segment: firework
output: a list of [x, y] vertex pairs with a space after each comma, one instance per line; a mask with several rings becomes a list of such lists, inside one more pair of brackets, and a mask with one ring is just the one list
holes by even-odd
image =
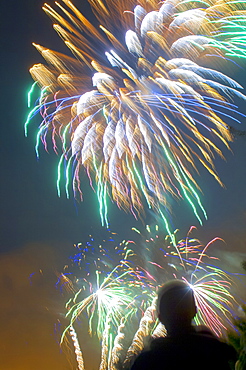
[[[101, 350], [100, 369], [114, 368], [120, 359], [120, 353], [123, 348], [123, 354], [126, 350], [123, 346], [122, 341], [128, 343], [125, 339], [126, 332], [130, 331], [133, 327], [137, 328], [136, 323], [132, 322], [132, 317], [136, 316], [139, 310], [144, 310], [149, 303], [150, 289], [150, 283], [143, 273], [136, 265], [134, 261], [137, 257], [131, 248], [132, 241], [125, 241], [118, 243], [113, 239], [117, 239], [115, 234], [110, 233], [109, 240], [105, 240], [97, 247], [95, 239], [91, 236], [88, 243], [75, 245], [77, 250], [75, 255], [71, 257], [73, 265], [73, 280], [74, 290], [77, 286], [77, 291], [72, 299], [67, 302], [67, 318], [69, 318], [69, 325], [64, 331], [61, 340], [67, 342], [67, 335], [71, 330], [75, 331], [78, 320], [85, 321], [88, 317], [88, 331], [91, 336], [96, 336], [101, 344]], [[80, 343], [77, 339], [76, 346]]]
[[145, 339], [150, 337], [151, 333], [153, 330], [153, 325], [155, 324], [156, 320], [155, 314], [156, 304], [156, 297], [155, 297], [152, 302], [151, 304], [146, 310], [140, 321], [138, 330], [136, 332], [133, 339], [131, 344], [126, 354], [126, 357], [124, 363], [128, 368], [128, 364], [132, 361], [132, 358], [137, 354], [135, 353], [139, 353], [143, 350], [145, 342], [144, 341]]
[[191, 237], [191, 233], [196, 229], [193, 225], [189, 231], [186, 238], [177, 241], [177, 230], [174, 232], [172, 240], [169, 235], [164, 238], [157, 225], [153, 232], [149, 227], [146, 228], [147, 238], [143, 238], [142, 243], [149, 245], [144, 252], [147, 259], [151, 251], [151, 260], [148, 261], [148, 271], [151, 271], [151, 276], [154, 276], [159, 285], [174, 278], [185, 280], [190, 286], [193, 289], [196, 303], [199, 309], [195, 319], [196, 324], [205, 324], [217, 335], [222, 335], [231, 324], [231, 316], [237, 305], [237, 304], [230, 292], [232, 284], [236, 277], [221, 269], [216, 263], [219, 263], [219, 259], [209, 254], [208, 251], [211, 246], [215, 247], [216, 242], [223, 241], [220, 237], [216, 237], [204, 246], [198, 239]]
[[[89, 331], [91, 334], [93, 330], [93, 320], [96, 316], [97, 325], [96, 330], [98, 337], [102, 339], [105, 328], [105, 321], [110, 320], [117, 326], [123, 312], [126, 307], [131, 307], [131, 304], [134, 299], [131, 293], [130, 287], [134, 284], [134, 280], [132, 276], [134, 272], [131, 267], [127, 264], [126, 259], [120, 261], [120, 262], [108, 275], [104, 276], [102, 283], [100, 283], [100, 274], [97, 269], [95, 273], [97, 282], [95, 288], [93, 288], [90, 283], [89, 285], [92, 290], [91, 294], [81, 301], [78, 302], [80, 294], [83, 290], [81, 289], [77, 292], [73, 300], [69, 301], [67, 305], [69, 310], [67, 316], [71, 317], [72, 324], [82, 312], [84, 311], [90, 312]], [[129, 251], [127, 251], [125, 258], [127, 257]], [[128, 282], [124, 284], [124, 279]]]
[[70, 327], [70, 335], [74, 344], [75, 351], [77, 363], [78, 363], [78, 370], [84, 370], [84, 362], [80, 346], [78, 340], [77, 335], [72, 325]]
[[160, 1], [108, 0], [88, 0], [100, 26], [94, 26], [69, 0], [63, 0], [64, 6], [57, 2], [57, 11], [47, 4], [42, 8], [55, 21], [54, 28], [75, 57], [67, 56], [34, 44], [48, 63], [35, 65], [30, 70], [32, 76], [41, 88], [41, 95], [36, 106], [27, 117], [26, 129], [32, 117], [38, 113], [42, 114], [42, 121], [38, 130], [36, 148], [37, 154], [41, 142], [48, 151], [50, 137], [54, 151], [60, 155], [57, 184], [60, 195], [63, 171], [65, 175], [65, 186], [68, 197], [72, 188], [75, 196], [82, 193], [80, 186], [80, 169], [84, 168], [89, 178], [91, 186], [96, 188], [102, 222], [107, 224], [107, 200], [112, 199], [119, 207], [131, 212], [138, 219], [146, 206], [162, 214], [170, 204], [170, 197], [187, 199], [200, 223], [207, 216], [199, 196], [199, 188], [195, 176], [199, 164], [205, 167], [214, 178], [222, 185], [213, 163], [215, 154], [223, 157], [222, 150], [224, 146], [228, 148], [231, 137], [227, 124], [240, 121], [240, 114], [232, 99], [246, 99], [240, 91], [241, 85], [220, 71], [222, 65], [233, 63], [233, 59], [245, 58], [244, 40], [245, 34], [246, 7], [243, 1], [218, 1], [201, 2], [172, 0]]

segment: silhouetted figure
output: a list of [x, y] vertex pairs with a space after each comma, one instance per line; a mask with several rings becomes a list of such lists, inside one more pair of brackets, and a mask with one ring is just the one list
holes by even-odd
[[193, 291], [184, 281], [177, 280], [173, 280], [164, 285], [158, 293], [157, 308], [159, 320], [164, 324], [167, 331], [167, 336], [154, 339], [150, 345], [150, 349], [141, 353], [136, 359], [132, 366], [131, 370], [155, 370], [159, 369], [168, 370], [225, 370], [234, 369], [236, 358], [236, 353], [234, 349], [227, 344], [220, 341], [206, 326], [192, 326], [192, 320], [196, 313], [196, 308]]

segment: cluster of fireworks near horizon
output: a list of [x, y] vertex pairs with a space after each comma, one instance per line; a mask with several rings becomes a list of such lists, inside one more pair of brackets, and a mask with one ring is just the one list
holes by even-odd
[[[177, 240], [177, 229], [173, 235], [173, 240], [168, 234], [166, 238], [157, 225], [151, 229], [148, 225], [143, 233], [133, 227], [136, 234], [135, 240], [124, 240], [118, 244], [116, 233], [109, 233], [109, 239], [97, 245], [96, 240], [91, 236], [89, 242], [76, 244], [76, 253], [71, 258], [73, 268], [67, 266], [64, 272], [59, 279], [59, 284], [68, 287], [73, 296], [67, 303], [67, 317], [69, 324], [63, 333], [61, 342], [69, 343], [69, 333], [72, 337], [75, 345], [75, 352], [80, 356], [81, 370], [85, 368], [82, 352], [76, 332], [88, 327], [89, 335], [97, 337], [101, 347], [100, 369], [118, 369], [119, 363], [122, 368], [127, 369], [134, 358], [143, 348], [150, 338], [166, 334], [164, 326], [158, 322], [155, 308], [156, 293], [161, 285], [172, 279], [182, 279], [193, 289], [198, 310], [194, 324], [207, 326], [217, 335], [221, 336], [226, 335], [227, 328], [233, 328], [232, 319], [233, 312], [237, 311], [239, 304], [234, 297], [233, 290], [241, 284], [239, 274], [232, 274], [218, 267], [218, 258], [209, 254], [207, 250], [223, 240], [217, 237], [211, 240], [204, 246], [192, 234], [196, 228], [192, 226], [184, 239]], [[149, 261], [149, 253], [152, 253]], [[143, 253], [138, 252], [142, 249]]]
[[[198, 222], [202, 225], [208, 216], [200, 198], [201, 187], [196, 178], [200, 168], [205, 168], [221, 186], [224, 186], [213, 163], [216, 156], [224, 158], [224, 149], [230, 149], [231, 138], [230, 125], [238, 125], [245, 116], [238, 107], [246, 98], [241, 91], [243, 87], [225, 71], [239, 70], [246, 56], [245, 42], [246, 34], [246, 2], [233, 0], [116, 0], [88, 0], [95, 18], [91, 22], [68, 0], [63, 0], [64, 5], [55, 1], [56, 10], [46, 3], [42, 8], [54, 22], [54, 28], [69, 50], [70, 55], [65, 55], [34, 43], [47, 64], [36, 64], [29, 70], [35, 82], [28, 95], [29, 112], [25, 125], [26, 136], [36, 114], [42, 117], [37, 133], [35, 150], [38, 158], [41, 144], [48, 153], [50, 146], [59, 157], [57, 176], [58, 196], [63, 192], [83, 200], [82, 174], [86, 172], [92, 188], [97, 195], [102, 226], [109, 227], [108, 200], [114, 201], [121, 209], [144, 221], [145, 212], [149, 209], [161, 218], [169, 239], [170, 251], [156, 246], [156, 240], [137, 255], [138, 263], [133, 262], [136, 253], [128, 241], [122, 244], [123, 251], [119, 262], [111, 264], [106, 274], [99, 271], [95, 258], [93, 270], [97, 281], [92, 284], [90, 272], [84, 279], [84, 289], [80, 288], [67, 306], [70, 323], [63, 336], [70, 332], [75, 346], [79, 369], [85, 368], [76, 332], [76, 320], [85, 310], [89, 316], [89, 331], [97, 334], [102, 346], [100, 369], [114, 369], [122, 358], [126, 368], [130, 358], [144, 346], [144, 338], [165, 333], [155, 319], [155, 292], [160, 284], [170, 278], [184, 278], [194, 291], [199, 311], [195, 321], [205, 323], [219, 336], [230, 321], [230, 315], [235, 303], [230, 292], [231, 276], [219, 268], [210, 264], [207, 249], [217, 238], [204, 247], [195, 239], [188, 237], [178, 243], [170, 225], [171, 199], [184, 200], [190, 205]], [[123, 347], [128, 325], [140, 315], [141, 319], [130, 347], [125, 351]], [[154, 253], [162, 253], [161, 264], [154, 261]], [[38, 85], [41, 91], [32, 109], [36, 95]], [[151, 248], [150, 259], [146, 256]], [[87, 292], [85, 299], [79, 297]]]

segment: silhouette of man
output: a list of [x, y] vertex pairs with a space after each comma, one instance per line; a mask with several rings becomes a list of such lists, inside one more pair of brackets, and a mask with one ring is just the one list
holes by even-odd
[[187, 370], [225, 370], [234, 369], [237, 356], [235, 350], [227, 344], [221, 341], [205, 326], [193, 326], [192, 321], [197, 311], [195, 303], [193, 291], [188, 284], [180, 280], [174, 280], [168, 282], [159, 290], [157, 302], [157, 310], [159, 319], [165, 327], [167, 331], [167, 336], [153, 339], [150, 345], [150, 349], [141, 353], [134, 362], [130, 370], [158, 370], [156, 369], [178, 370], [182, 369]]

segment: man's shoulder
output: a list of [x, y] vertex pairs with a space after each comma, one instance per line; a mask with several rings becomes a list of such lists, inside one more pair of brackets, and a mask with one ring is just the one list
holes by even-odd
[[[213, 369], [218, 368], [228, 369], [227, 365], [228, 361], [236, 361], [236, 354], [234, 349], [227, 344], [221, 341], [211, 333], [207, 332], [193, 332], [182, 336], [176, 337], [163, 337], [157, 338], [152, 341], [149, 349], [141, 353], [137, 358], [131, 370], [160, 369], [160, 364], [164, 363], [171, 369], [178, 369], [182, 367], [182, 364], [187, 363], [191, 369], [196, 368], [197, 363], [200, 363], [201, 369], [209, 368]], [[199, 361], [203, 358], [204, 364]]]
[[156, 359], [156, 354], [154, 350], [150, 349], [151, 350], [146, 350], [139, 354], [135, 360], [131, 368], [131, 370], [140, 370], [151, 369], [153, 365], [153, 359]]

